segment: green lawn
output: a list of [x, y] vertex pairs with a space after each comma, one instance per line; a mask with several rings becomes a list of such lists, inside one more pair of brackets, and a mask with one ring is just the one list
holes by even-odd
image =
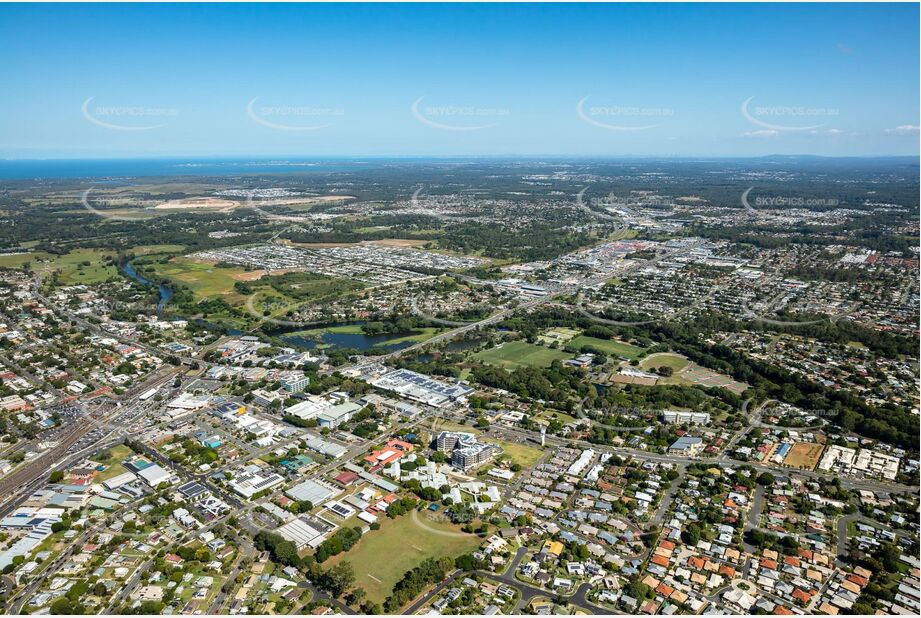
[[185, 250], [185, 246], [176, 244], [160, 244], [158, 245], [141, 245], [132, 247], [130, 251], [136, 255], [146, 255], [166, 253], [179, 253]]
[[581, 331], [576, 329], [560, 327], [551, 329], [539, 336], [538, 339], [541, 343], [550, 344], [558, 341], [561, 342], [567, 342], [579, 335]]
[[556, 410], [542, 410], [537, 414], [535, 418], [544, 421], [548, 423], [555, 418], [557, 420], [564, 424], [574, 422], [578, 420], [575, 416], [565, 414]]
[[640, 363], [640, 367], [645, 370], [663, 367], [671, 367], [676, 373], [687, 366], [690, 361], [682, 355], [671, 353], [652, 354]]
[[614, 340], [603, 339], [582, 335], [571, 340], [567, 345], [568, 348], [579, 349], [583, 346], [589, 346], [594, 347], [608, 354], [620, 357], [624, 357], [631, 360], [637, 358], [643, 351], [643, 349], [620, 341]]
[[4, 255], [0, 256], [0, 267], [21, 268], [25, 263], [30, 263], [33, 271], [55, 270], [60, 271], [60, 282], [66, 285], [99, 283], [118, 276], [117, 268], [113, 265], [107, 265], [104, 260], [108, 256], [114, 257], [115, 253], [99, 249], [76, 249], [66, 254], [60, 255], [55, 255], [44, 252], [40, 252]]
[[100, 483], [128, 471], [122, 464], [123, 461], [133, 456], [133, 451], [128, 447], [124, 445], [117, 445], [117, 446], [107, 449], [111, 455], [108, 459], [92, 459], [99, 463], [108, 466], [106, 470], [96, 475], [93, 479], [95, 483]]
[[347, 324], [345, 325], [341, 325], [322, 328], [309, 329], [290, 333], [292, 335], [302, 336], [307, 338], [315, 336], [319, 336], [326, 333], [339, 334], [362, 334], [362, 326], [359, 324]]
[[472, 433], [477, 435], [481, 433], [481, 430], [469, 425], [448, 420], [439, 420], [437, 424], [437, 431], [456, 431]]
[[242, 268], [222, 268], [209, 264], [197, 262], [181, 257], [177, 257], [164, 264], [154, 264], [154, 270], [158, 276], [180, 283], [187, 287], [199, 298], [222, 297], [232, 304], [243, 303], [244, 297], [234, 290], [234, 284], [247, 272]]
[[[323, 567], [327, 568], [340, 562], [351, 562], [356, 576], [356, 585], [365, 589], [368, 599], [381, 604], [389, 596], [395, 583], [401, 579], [406, 572], [419, 565], [425, 558], [450, 556], [455, 557], [471, 551], [480, 546], [481, 540], [474, 535], [453, 535], [459, 532], [459, 527], [430, 520], [424, 512], [417, 515], [424, 527], [414, 522], [412, 512], [394, 519], [380, 517], [381, 529], [366, 534], [352, 549], [324, 562]], [[452, 534], [443, 535], [439, 531]]]
[[484, 438], [482, 441], [499, 445], [503, 450], [503, 457], [507, 458], [512, 464], [519, 464], [526, 469], [531, 467], [536, 463], [543, 453], [541, 449], [523, 444], [501, 440], [488, 438]]
[[424, 328], [418, 329], [409, 334], [400, 336], [393, 339], [387, 340], [386, 345], [391, 345], [405, 343], [419, 343], [429, 339], [438, 333], [440, 329], [432, 327], [428, 327]]
[[573, 358], [571, 354], [562, 351], [528, 343], [524, 341], [511, 341], [497, 347], [479, 352], [472, 356], [476, 359], [489, 364], [497, 365], [510, 370], [525, 367], [548, 367], [555, 359], [563, 360]]
[[0, 267], [11, 268], [20, 268], [26, 263], [31, 263], [34, 269], [39, 265], [38, 260], [48, 260], [53, 257], [45, 252], [24, 252], [22, 253], [0, 255]]

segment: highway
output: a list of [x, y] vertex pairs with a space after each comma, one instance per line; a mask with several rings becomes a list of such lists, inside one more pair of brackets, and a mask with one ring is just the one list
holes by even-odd
[[[723, 467], [728, 466], [748, 466], [759, 472], [769, 472], [777, 476], [794, 476], [817, 479], [840, 478], [841, 486], [847, 489], [864, 489], [875, 492], [902, 493], [917, 493], [921, 488], [897, 483], [868, 478], [847, 478], [824, 474], [816, 471], [780, 468], [753, 462], [732, 460], [724, 457], [713, 458], [680, 457], [675, 455], [655, 453], [627, 447], [618, 447], [594, 443], [584, 440], [559, 438], [548, 434], [546, 438], [547, 445], [564, 446], [575, 444], [584, 449], [593, 449], [598, 452], [612, 453], [624, 457], [632, 457], [639, 460], [670, 464], [686, 465], [695, 464]], [[518, 427], [495, 426], [491, 429], [521, 436], [539, 444], [539, 433]]]

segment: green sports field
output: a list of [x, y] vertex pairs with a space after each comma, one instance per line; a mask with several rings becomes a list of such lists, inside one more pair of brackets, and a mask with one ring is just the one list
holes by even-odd
[[578, 349], [584, 346], [590, 346], [598, 349], [610, 355], [621, 356], [631, 360], [638, 357], [643, 351], [643, 349], [623, 342], [611, 339], [603, 339], [581, 335], [569, 341], [566, 347]]
[[528, 343], [523, 341], [512, 341], [495, 348], [482, 351], [474, 354], [473, 358], [489, 364], [500, 366], [511, 370], [523, 367], [548, 367], [555, 359], [563, 360], [573, 358], [573, 355], [562, 351]]
[[426, 513], [411, 512], [393, 519], [384, 516], [380, 518], [381, 528], [365, 535], [350, 551], [342, 553], [324, 562], [323, 567], [327, 568], [340, 562], [350, 562], [356, 575], [356, 585], [362, 587], [371, 601], [381, 603], [389, 596], [395, 583], [401, 579], [406, 572], [417, 566], [427, 557], [459, 556], [474, 550], [480, 545], [481, 541], [477, 536], [460, 533], [458, 526], [431, 520]]
[[659, 353], [648, 356], [640, 364], [641, 369], [648, 370], [663, 367], [671, 367], [676, 373], [688, 366], [689, 360], [685, 357], [681, 355], [673, 353]]

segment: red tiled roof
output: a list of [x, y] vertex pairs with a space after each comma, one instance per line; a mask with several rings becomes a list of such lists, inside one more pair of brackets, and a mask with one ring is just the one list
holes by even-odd
[[776, 605], [773, 611], [774, 615], [792, 615], [793, 611], [789, 609], [782, 605]]

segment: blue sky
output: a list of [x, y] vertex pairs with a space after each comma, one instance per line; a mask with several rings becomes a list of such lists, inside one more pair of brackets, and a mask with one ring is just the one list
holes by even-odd
[[831, 156], [919, 154], [919, 8], [917, 4], [632, 5], [379, 5], [16, 5], [0, 4], [0, 158], [183, 156], [298, 156], [607, 155], [748, 156], [781, 153]]

